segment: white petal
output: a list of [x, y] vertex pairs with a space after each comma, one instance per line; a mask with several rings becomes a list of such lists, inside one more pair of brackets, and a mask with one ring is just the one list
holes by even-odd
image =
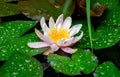
[[[54, 43], [45, 35], [42, 35], [41, 32], [38, 32], [40, 31], [35, 28], [35, 32], [38, 37], [42, 40], [50, 44]], [[46, 33], [46, 32], [45, 31], [45, 33]]]
[[43, 16], [40, 21], [41, 27], [45, 22], [46, 24], [45, 19]]
[[63, 27], [64, 27], [68, 29], [70, 28], [72, 21], [71, 17], [67, 17], [63, 23]]
[[46, 32], [50, 31], [49, 30], [48, 26], [47, 26], [45, 22], [42, 27], [41, 25], [43, 31]]
[[74, 38], [76, 39], [73, 41], [75, 43], [80, 40], [83, 36], [83, 32], [81, 32], [82, 33], [78, 36]]
[[63, 47], [65, 48], [60, 48], [65, 52], [71, 54], [75, 53], [77, 50], [75, 49], [73, 49], [69, 47]]
[[41, 48], [51, 46], [45, 42], [31, 42], [27, 44], [29, 45], [28, 46], [31, 48]]
[[55, 44], [54, 44], [50, 46], [53, 51], [56, 51], [60, 48]]
[[53, 28], [55, 24], [54, 19], [51, 17], [50, 16], [49, 23], [49, 28]]
[[70, 36], [73, 36], [79, 32], [82, 26], [82, 24], [76, 24], [78, 25], [74, 25], [70, 30]]
[[58, 33], [61, 27], [61, 24], [58, 24], [57, 29]]
[[62, 26], [63, 20], [63, 14], [62, 14], [57, 18], [56, 22], [56, 26], [58, 26], [60, 23]]
[[47, 32], [44, 33], [44, 37], [46, 40], [46, 42], [50, 42], [48, 43], [52, 44], [54, 43], [49, 37]]
[[49, 30], [45, 21], [45, 19], [46, 18], [42, 17], [40, 22], [42, 30], [45, 32], [47, 31], [48, 33], [48, 29]]
[[36, 34], [41, 40], [45, 41], [45, 39], [41, 32], [39, 32], [39, 30], [35, 28], [35, 32]]
[[69, 38], [64, 45], [63, 43], [62, 45], [63, 47], [70, 46], [74, 43], [73, 42], [74, 38], [72, 37], [73, 38]]
[[53, 53], [55, 52], [50, 49], [52, 48], [50, 48], [44, 52], [43, 51], [43, 55], [50, 55], [48, 54]]

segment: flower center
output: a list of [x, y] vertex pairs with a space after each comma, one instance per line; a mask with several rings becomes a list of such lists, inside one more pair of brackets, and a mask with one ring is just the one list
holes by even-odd
[[48, 35], [52, 41], [57, 42], [61, 40], [62, 39], [68, 39], [69, 35], [69, 30], [61, 26], [61, 27], [57, 29], [55, 25], [51, 30], [50, 28], [50, 32], [49, 30]]

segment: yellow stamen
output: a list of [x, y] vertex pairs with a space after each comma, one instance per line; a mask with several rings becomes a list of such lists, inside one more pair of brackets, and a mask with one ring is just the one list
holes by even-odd
[[69, 30], [61, 26], [58, 30], [55, 25], [51, 30], [50, 28], [50, 32], [49, 30], [48, 35], [52, 41], [57, 42], [64, 38], [64, 39], [68, 39], [69, 35]]

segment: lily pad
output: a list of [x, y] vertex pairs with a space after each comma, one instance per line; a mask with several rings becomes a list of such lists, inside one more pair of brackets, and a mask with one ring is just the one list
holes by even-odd
[[53, 68], [58, 72], [61, 72], [65, 74], [73, 76], [74, 75], [80, 74], [81, 71], [86, 74], [88, 74], [92, 72], [95, 68], [97, 65], [98, 61], [96, 57], [97, 56], [92, 55], [94, 54], [92, 53], [88, 50], [77, 49], [79, 50], [74, 54], [73, 53], [72, 58], [70, 58], [62, 56], [55, 54], [50, 54], [48, 57], [48, 61]]
[[94, 75], [93, 73], [94, 77], [120, 77], [120, 71], [118, 69], [112, 62], [108, 61], [109, 62], [105, 62], [97, 67], [95, 72]]
[[8, 22], [0, 24], [0, 37], [1, 35], [0, 40], [1, 40], [0, 45], [1, 45], [0, 48], [0, 60], [7, 60], [13, 53], [17, 51], [18, 52], [24, 53], [29, 55], [31, 56], [42, 53], [45, 49], [44, 47], [44, 49], [40, 48], [42, 49], [33, 49], [28, 47], [27, 44], [28, 42], [39, 41], [41, 40], [35, 35], [35, 33], [28, 34], [24, 36], [21, 37], [21, 35], [22, 35], [36, 24], [38, 22], [32, 21], [14, 21], [12, 22]]
[[9, 60], [0, 68], [0, 76], [3, 77], [43, 77], [43, 70], [41, 64], [35, 59], [34, 58], [24, 54], [19, 53], [15, 53], [15, 54], [11, 56]]
[[19, 12], [17, 4], [6, 3], [4, 2], [0, 2], [0, 17], [10, 16], [13, 15], [20, 14], [20, 12]]
[[37, 22], [33, 21], [10, 21], [12, 22], [7, 22], [0, 24], [0, 37], [1, 35], [0, 40], [1, 40], [0, 45], [4, 45], [6, 42], [7, 44], [12, 41], [17, 41], [15, 40], [21, 37], [21, 35], [22, 35], [31, 28], [35, 26], [36, 23], [37, 25]]
[[93, 35], [93, 45], [94, 49], [101, 49], [110, 47], [114, 45], [119, 42], [120, 38], [120, 28], [119, 27], [115, 27], [103, 25], [100, 25], [100, 26]]
[[[49, 19], [50, 16], [53, 16], [55, 20], [60, 14], [64, 13], [63, 12], [64, 4], [65, 4], [65, 0], [56, 1], [54, 0], [43, 0], [45, 1], [41, 0], [28, 0], [26, 1], [19, 1], [18, 6], [19, 4], [19, 8], [22, 13], [28, 17], [33, 19], [34, 20], [40, 20], [42, 16], [43, 17], [46, 17], [44, 18]], [[70, 3], [69, 8], [65, 9], [67, 10], [66, 16], [70, 16], [73, 12], [74, 11], [74, 7], [75, 3], [74, 0]], [[63, 2], [60, 2], [61, 1]]]

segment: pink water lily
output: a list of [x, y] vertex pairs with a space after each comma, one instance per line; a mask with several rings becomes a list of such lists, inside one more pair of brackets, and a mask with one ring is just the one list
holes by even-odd
[[35, 32], [38, 37], [43, 41], [41, 42], [32, 42], [28, 43], [28, 46], [31, 48], [38, 48], [49, 47], [47, 48], [49, 49], [42, 53], [45, 55], [49, 55], [48, 54], [56, 52], [59, 48], [63, 50], [65, 52], [71, 54], [76, 52], [76, 49], [72, 49], [71, 46], [72, 46], [83, 37], [83, 32], [80, 32], [82, 33], [78, 36], [74, 37], [74, 35], [78, 33], [80, 30], [82, 26], [82, 24], [78, 24], [73, 26], [74, 27], [71, 27], [72, 21], [71, 17], [67, 17], [63, 22], [63, 14], [61, 14], [56, 21], [56, 24], [53, 18], [51, 16], [49, 20], [49, 21], [48, 25], [49, 23], [49, 28], [47, 25], [45, 21], [44, 17], [42, 17], [40, 22], [42, 30], [43, 30], [44, 34], [43, 34], [38, 30], [35, 28]]

